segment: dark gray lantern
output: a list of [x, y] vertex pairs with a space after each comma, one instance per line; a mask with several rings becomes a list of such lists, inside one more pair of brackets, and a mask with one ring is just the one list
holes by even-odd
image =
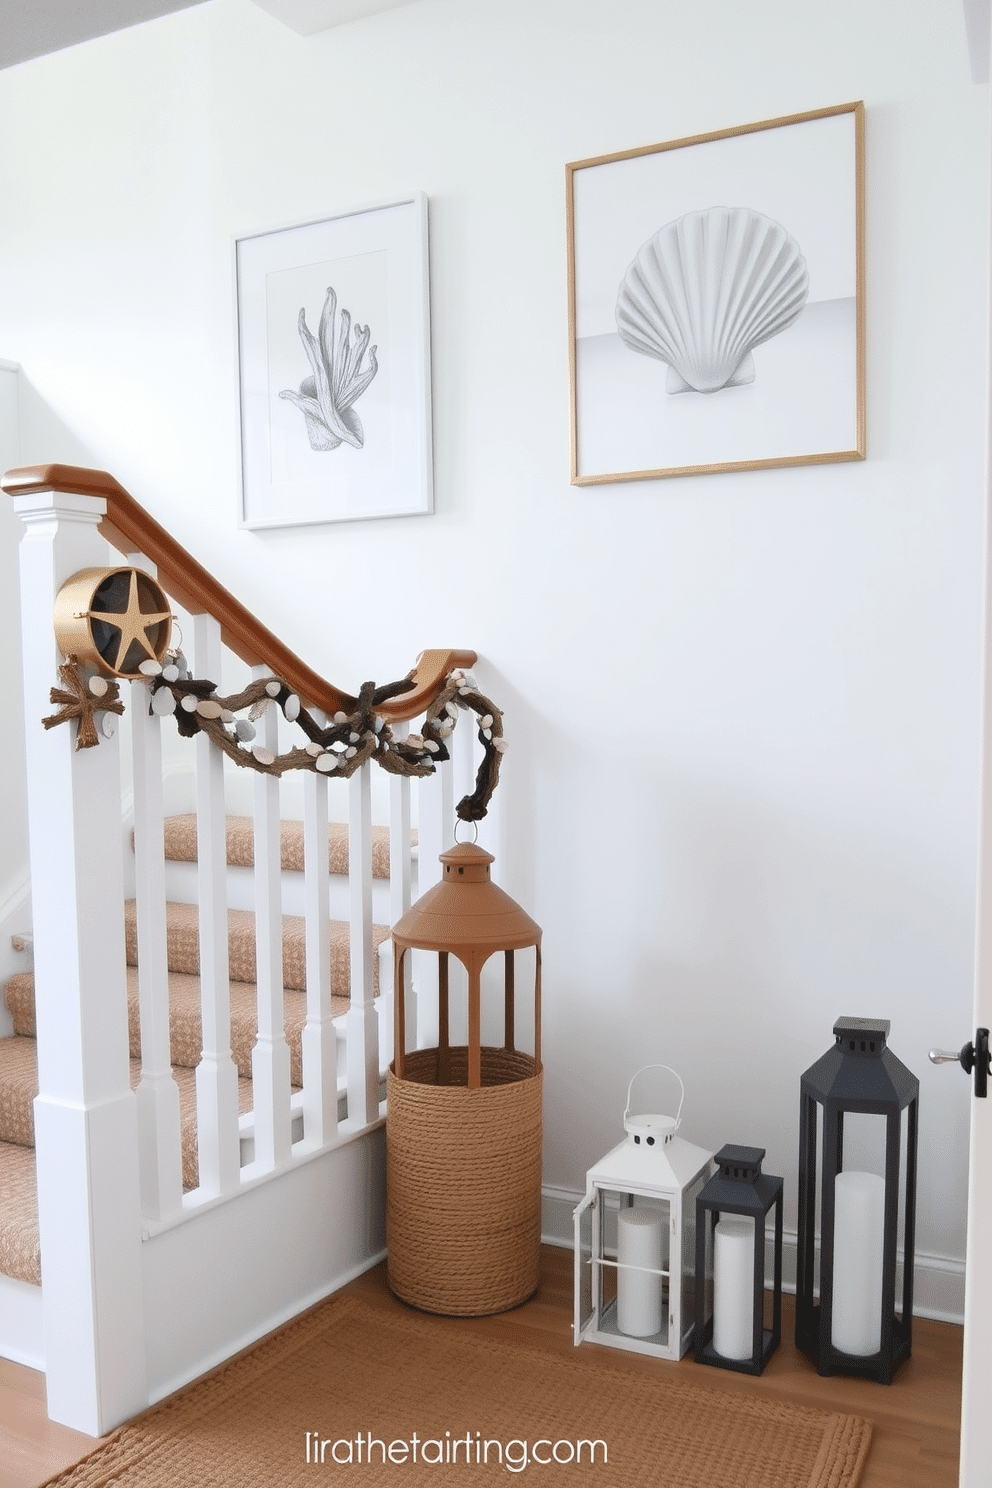
[[[834, 1027], [835, 1044], [801, 1077], [796, 1315], [796, 1345], [816, 1363], [820, 1375], [857, 1375], [890, 1384], [897, 1366], [911, 1354], [919, 1081], [887, 1047], [890, 1021], [840, 1017]], [[844, 1169], [844, 1121], [849, 1112], [878, 1117], [884, 1122], [884, 1172], [881, 1176]], [[896, 1314], [896, 1265], [901, 1191], [904, 1210], [904, 1268], [900, 1318]], [[815, 1301], [817, 1210], [820, 1234], [819, 1303]], [[822, 1146], [818, 1141], [818, 1112], [822, 1109]], [[817, 1205], [818, 1160], [821, 1198]]]
[[[783, 1205], [783, 1178], [761, 1174], [765, 1149], [726, 1145], [714, 1157], [720, 1168], [703, 1189], [696, 1200], [695, 1361], [749, 1374], [760, 1374], [781, 1340]], [[773, 1313], [771, 1328], [764, 1327], [764, 1293], [767, 1214], [775, 1206]], [[713, 1275], [712, 1301], [707, 1277]]]

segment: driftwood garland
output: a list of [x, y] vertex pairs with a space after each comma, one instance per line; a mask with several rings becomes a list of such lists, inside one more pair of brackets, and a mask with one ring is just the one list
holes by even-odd
[[78, 720], [75, 746], [76, 750], [93, 747], [101, 741], [93, 716], [99, 712], [123, 715], [124, 705], [119, 696], [118, 684], [98, 676], [92, 676], [87, 684], [81, 675], [73, 658], [59, 668], [59, 674], [64, 684], [64, 688], [51, 688], [50, 702], [61, 705], [59, 712], [43, 719], [42, 724], [46, 730], [72, 720]]
[[[212, 681], [192, 678], [180, 652], [161, 666], [152, 661], [143, 664], [151, 691], [150, 710], [158, 716], [174, 716], [179, 733], [188, 738], [202, 732], [238, 766], [277, 776], [297, 769], [347, 778], [370, 758], [391, 774], [421, 778], [433, 774], [438, 762], [450, 758], [446, 742], [462, 712], [474, 712], [483, 753], [473, 792], [457, 804], [457, 816], [467, 822], [483, 818], [498, 781], [501, 754], [505, 751], [500, 710], [479, 692], [472, 674], [458, 668], [449, 675], [427, 713], [420, 732], [399, 740], [376, 709], [385, 701], [412, 688], [412, 676], [377, 689], [371, 681], [363, 685], [353, 711], [337, 713], [327, 726], [319, 722], [281, 678], [258, 679], [238, 694], [220, 698]], [[72, 658], [59, 672], [71, 693], [52, 689], [52, 701], [64, 704], [60, 713], [42, 721], [46, 729], [78, 717], [77, 750], [100, 742], [92, 715], [97, 711], [123, 713], [116, 683], [109, 683], [103, 696], [92, 696]], [[305, 736], [306, 744], [277, 754], [255, 740], [254, 723], [273, 705]], [[88, 688], [105, 680], [93, 677]], [[247, 719], [235, 717], [248, 709]]]

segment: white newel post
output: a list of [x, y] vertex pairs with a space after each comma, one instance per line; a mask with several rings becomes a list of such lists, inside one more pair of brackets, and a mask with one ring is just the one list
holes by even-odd
[[48, 694], [60, 682], [52, 619], [56, 593], [67, 578], [84, 567], [108, 565], [108, 547], [96, 528], [106, 504], [100, 498], [40, 491], [14, 498], [25, 531], [20, 553], [39, 1087], [35, 1110], [48, 1406], [50, 1418], [92, 1435], [104, 1433], [146, 1405], [136, 1100], [130, 1088], [123, 922], [121, 795], [117, 738], [77, 753], [75, 722], [44, 731], [40, 720], [56, 711]]

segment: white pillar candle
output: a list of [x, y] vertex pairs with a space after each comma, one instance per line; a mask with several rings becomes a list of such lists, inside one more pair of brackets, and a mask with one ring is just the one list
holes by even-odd
[[834, 1347], [850, 1355], [871, 1356], [881, 1348], [881, 1321], [885, 1185], [882, 1178], [872, 1173], [846, 1171], [838, 1174], [835, 1181], [832, 1317], [831, 1340]]
[[728, 1218], [719, 1220], [714, 1229], [714, 1312], [713, 1347], [716, 1353], [728, 1359], [741, 1360], [751, 1358], [753, 1347], [754, 1294], [753, 1274], [755, 1229], [753, 1221], [742, 1217]]
[[[660, 1217], [649, 1211], [632, 1207], [620, 1209], [618, 1220], [617, 1325], [622, 1333], [643, 1338], [661, 1332], [663, 1311], [662, 1277], [659, 1273], [663, 1264], [663, 1223]], [[652, 1268], [648, 1270], [632, 1270], [627, 1267]]]

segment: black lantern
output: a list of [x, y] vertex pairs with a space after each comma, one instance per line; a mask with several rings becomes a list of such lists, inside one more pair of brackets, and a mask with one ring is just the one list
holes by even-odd
[[[919, 1081], [886, 1046], [890, 1021], [840, 1017], [834, 1027], [835, 1045], [801, 1077], [796, 1345], [816, 1363], [820, 1375], [853, 1374], [889, 1384], [897, 1367], [911, 1352], [914, 1262], [918, 1100]], [[856, 1113], [882, 1119], [884, 1139], [883, 1173], [862, 1172], [844, 1166], [844, 1117]], [[904, 1217], [901, 1318], [896, 1315], [896, 1267], [901, 1191]], [[817, 1205], [818, 1110], [823, 1110], [820, 1200]], [[813, 1299], [816, 1282], [815, 1245], [818, 1206], [820, 1213], [819, 1304]]]
[[[698, 1362], [750, 1374], [760, 1374], [781, 1340], [781, 1317], [783, 1212], [783, 1180], [760, 1171], [765, 1150], [728, 1144], [715, 1154], [719, 1168], [700, 1193], [696, 1202], [695, 1357]], [[774, 1275], [771, 1328], [764, 1327], [764, 1293], [767, 1214], [775, 1206]], [[712, 1313], [707, 1280], [713, 1274]]]

